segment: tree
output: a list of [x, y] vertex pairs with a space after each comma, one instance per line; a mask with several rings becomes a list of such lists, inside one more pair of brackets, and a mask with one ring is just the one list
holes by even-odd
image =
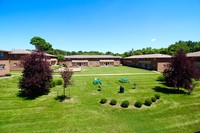
[[192, 79], [198, 80], [200, 76], [200, 74], [199, 70], [195, 68], [194, 62], [188, 58], [182, 49], [180, 49], [177, 53], [172, 59], [168, 65], [166, 65], [166, 69], [164, 70], [163, 74], [165, 78], [165, 80], [168, 86], [169, 85], [175, 87], [179, 90], [180, 87], [182, 87], [186, 89], [191, 93], [195, 86], [193, 83]]
[[65, 59], [65, 57], [63, 55], [59, 54], [57, 55], [59, 63], [60, 61], [64, 61]]
[[52, 52], [53, 50], [52, 45], [48, 42], [46, 42], [46, 40], [40, 37], [35, 36], [35, 37], [32, 38], [30, 44], [35, 45], [36, 48], [38, 48], [38, 46], [44, 51], [50, 53], [54, 53]]
[[45, 94], [49, 92], [49, 84], [52, 79], [52, 72], [47, 61], [47, 58], [43, 52], [39, 51], [35, 52], [33, 52], [29, 55], [27, 55], [23, 56], [20, 63], [23, 68], [24, 68], [22, 72], [22, 77], [20, 81], [19, 82], [19, 88], [21, 89], [20, 93], [24, 96], [29, 97], [36, 97]]
[[[65, 90], [72, 82], [71, 83], [71, 78], [73, 74], [73, 72], [68, 69], [65, 69], [62, 73], [61, 71], [61, 75], [64, 81], [63, 90], [63, 95], [66, 96], [65, 94]], [[70, 88], [69, 90], [69, 99], [70, 97]]]

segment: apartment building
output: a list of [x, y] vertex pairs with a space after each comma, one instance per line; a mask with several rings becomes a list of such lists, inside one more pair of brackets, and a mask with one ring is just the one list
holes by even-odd
[[128, 57], [126, 57], [123, 59], [123, 63], [122, 64], [126, 66], [129, 66], [142, 68], [150, 70], [153, 70], [161, 72], [166, 68], [164, 66], [170, 61], [171, 57], [170, 55], [158, 54], [147, 54], [145, 55], [136, 55]]
[[0, 49], [0, 76], [4, 76], [6, 74], [10, 73], [10, 69], [9, 58], [9, 51], [3, 50]]
[[69, 56], [65, 56], [66, 62], [65, 61], [66, 66], [70, 67], [75, 66], [119, 66], [121, 63], [121, 58], [120, 56], [104, 55], [73, 55]]

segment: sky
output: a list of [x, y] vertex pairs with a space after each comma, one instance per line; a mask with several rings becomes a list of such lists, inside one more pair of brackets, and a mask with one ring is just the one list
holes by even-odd
[[185, 41], [191, 40], [192, 41], [200, 41], [200, 0], [0, 0], [0, 49], [6, 50], [19, 49], [34, 49], [34, 46], [30, 44], [30, 41], [35, 35], [45, 39], [47, 42], [51, 43], [54, 49], [60, 49], [68, 51], [96, 51], [105, 52], [110, 51], [116, 53], [123, 53], [132, 49], [136, 50], [148, 47], [157, 48], [165, 48], [174, 43], [180, 40]]

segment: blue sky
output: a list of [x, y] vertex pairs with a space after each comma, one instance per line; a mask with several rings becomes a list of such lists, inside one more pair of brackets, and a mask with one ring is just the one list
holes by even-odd
[[29, 43], [31, 38], [35, 36], [40, 36], [53, 45], [53, 48], [66, 50], [67, 51], [97, 51], [104, 52], [111, 51], [115, 53], [125, 53], [123, 52], [133, 49], [139, 49], [147, 47], [157, 48], [166, 47], [180, 40], [187, 41], [187, 40], [200, 41], [200, 0], [0, 0], [0, 49], [8, 50], [17, 49], [34, 49], [33, 45]]

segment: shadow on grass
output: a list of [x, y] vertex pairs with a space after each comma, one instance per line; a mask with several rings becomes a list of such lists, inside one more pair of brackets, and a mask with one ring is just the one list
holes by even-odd
[[70, 97], [68, 97], [65, 95], [61, 95], [54, 98], [54, 99], [59, 101], [62, 102], [67, 99], [70, 99]]
[[18, 97], [19, 97], [25, 100], [33, 100], [43, 95], [48, 95], [48, 93], [37, 95], [28, 95], [20, 91], [16, 94], [17, 96]]
[[163, 87], [157, 86], [153, 88], [154, 91], [159, 92], [166, 94], [169, 94], [167, 95], [172, 94], [188, 94], [188, 93], [182, 90], [174, 89]]

